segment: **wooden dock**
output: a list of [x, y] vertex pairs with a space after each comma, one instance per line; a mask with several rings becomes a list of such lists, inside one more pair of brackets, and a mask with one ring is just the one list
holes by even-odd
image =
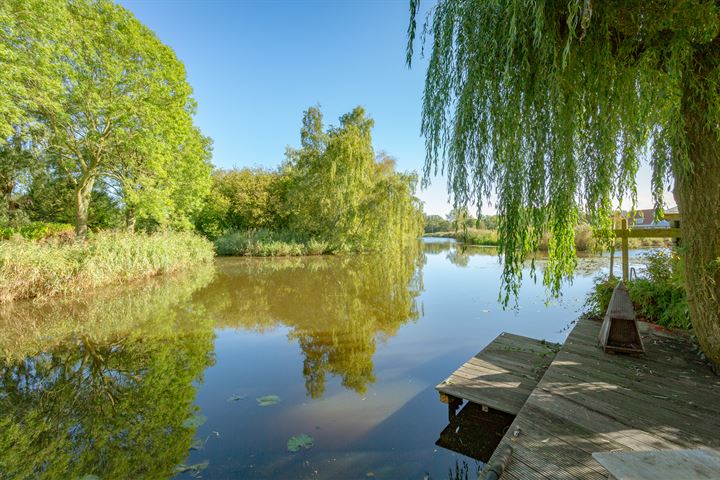
[[[640, 328], [647, 354], [643, 356], [610, 355], [603, 352], [598, 345], [600, 322], [581, 318], [539, 382], [522, 407], [489, 462], [493, 463], [506, 444], [512, 446], [512, 457], [501, 478], [506, 480], [579, 479], [607, 480], [609, 474], [593, 458], [591, 453], [605, 451], [643, 451], [673, 449], [720, 448], [720, 379], [698, 358], [692, 341], [683, 334], [671, 333], [641, 322]], [[464, 386], [464, 391], [475, 391], [471, 386]]]
[[449, 405], [451, 418], [464, 399], [478, 405], [514, 415], [518, 414], [557, 352], [559, 345], [508, 333], [500, 333], [486, 348], [470, 359], [444, 381], [435, 387], [441, 393], [441, 400]]

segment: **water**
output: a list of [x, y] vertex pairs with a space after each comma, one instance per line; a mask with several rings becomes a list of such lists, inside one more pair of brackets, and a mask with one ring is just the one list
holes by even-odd
[[[94, 479], [187, 478], [379, 478], [406, 479], [473, 478], [508, 419], [485, 420], [470, 408], [463, 412], [464, 428], [448, 427], [446, 406], [440, 403], [434, 386], [503, 331], [561, 342], [581, 309], [594, 275], [608, 266], [608, 258], [580, 258], [577, 277], [563, 288], [561, 299], [548, 302], [544, 288], [525, 279], [516, 309], [503, 310], [498, 303], [500, 264], [491, 248], [464, 248], [445, 240], [424, 242], [419, 252], [402, 255], [266, 259], [240, 258], [218, 259], [215, 265], [186, 274], [99, 292], [81, 299], [20, 303], [0, 309], [0, 478]], [[302, 433], [313, 438], [312, 448], [289, 453], [287, 440]], [[264, 407], [256, 399], [276, 395]]]

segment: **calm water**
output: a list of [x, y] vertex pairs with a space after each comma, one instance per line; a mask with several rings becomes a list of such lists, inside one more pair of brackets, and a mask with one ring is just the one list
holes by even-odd
[[[548, 303], [544, 289], [526, 278], [516, 309], [503, 310], [498, 303], [500, 265], [492, 249], [462, 248], [447, 240], [422, 243], [417, 252], [383, 257], [365, 256], [271, 259], [218, 259], [214, 267], [114, 290], [103, 290], [89, 298], [4, 306], [0, 316], [0, 478], [94, 479], [367, 478], [415, 479], [472, 478], [508, 419], [489, 419], [468, 408], [463, 414], [469, 426], [448, 428], [446, 405], [441, 404], [433, 387], [502, 331], [562, 342], [581, 308], [593, 276], [608, 265], [608, 258], [581, 258], [575, 282], [564, 286], [562, 298]], [[312, 448], [288, 452], [288, 439], [303, 434], [313, 438]]]

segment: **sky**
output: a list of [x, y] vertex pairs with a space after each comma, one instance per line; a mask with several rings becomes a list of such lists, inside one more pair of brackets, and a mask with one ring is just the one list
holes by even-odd
[[[412, 70], [405, 65], [406, 32], [409, 16], [409, 0], [116, 0], [157, 34], [161, 41], [170, 46], [185, 65], [198, 107], [196, 123], [214, 142], [213, 165], [222, 168], [262, 166], [275, 169], [284, 159], [286, 146], [298, 146], [302, 114], [310, 106], [321, 105], [326, 125], [338, 124], [338, 117], [361, 104], [375, 121], [373, 140], [376, 151], [383, 150], [395, 158], [399, 170], [421, 172], [425, 158], [424, 141], [420, 134], [421, 105], [426, 62], [416, 56]], [[429, 188], [419, 192], [426, 213], [445, 215], [451, 210], [443, 177], [436, 177]], [[643, 167], [638, 178], [639, 208], [650, 207], [649, 170]], [[482, 213], [494, 213], [491, 206]]]

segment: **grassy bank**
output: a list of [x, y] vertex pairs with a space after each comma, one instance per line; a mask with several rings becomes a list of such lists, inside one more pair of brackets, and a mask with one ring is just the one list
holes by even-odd
[[17, 239], [0, 242], [0, 303], [29, 298], [44, 297], [59, 294], [70, 294], [105, 285], [114, 285], [138, 279], [181, 270], [194, 265], [210, 262], [213, 257], [212, 243], [199, 236], [189, 233], [161, 233], [153, 235], [101, 232], [82, 243], [45, 241], [39, 242]]
[[308, 239], [286, 232], [275, 232], [262, 229], [255, 230], [230, 232], [218, 238], [215, 242], [215, 250], [219, 256], [259, 256], [266, 257], [285, 256], [318, 255], [335, 252], [328, 242], [312, 239]]
[[[442, 232], [426, 233], [424, 237], [454, 238], [458, 241], [467, 245], [490, 246], [498, 246], [498, 240], [497, 230], [489, 230], [469, 228], [464, 230]], [[591, 251], [594, 246], [594, 241], [592, 237], [592, 231], [588, 225], [578, 225], [575, 230], [575, 243], [577, 251], [582, 252]], [[640, 248], [667, 247], [672, 246], [671, 239], [655, 238], [629, 238], [629, 248], [635, 249]], [[546, 236], [541, 239], [539, 247], [539, 251], [547, 251], [549, 238]], [[620, 241], [618, 238], [617, 243], [617, 248], [620, 248]]]

